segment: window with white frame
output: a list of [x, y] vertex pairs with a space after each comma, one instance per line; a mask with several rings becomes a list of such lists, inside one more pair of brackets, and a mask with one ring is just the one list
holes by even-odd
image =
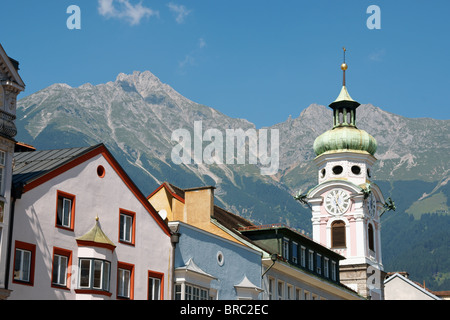
[[316, 272], [319, 274], [323, 273], [322, 272], [322, 256], [320, 254], [316, 254]]
[[308, 250], [308, 267], [310, 270], [314, 270], [314, 252], [310, 250]]
[[74, 206], [75, 196], [64, 192], [58, 191], [57, 194], [57, 204], [56, 225], [59, 227], [73, 229], [74, 210]]
[[292, 259], [293, 263], [297, 264], [298, 262], [298, 244], [296, 242], [292, 242]]
[[185, 300], [208, 300], [209, 298], [209, 294], [208, 289], [197, 286], [191, 285], [186, 284], [186, 291]]
[[149, 276], [148, 281], [148, 300], [160, 300], [161, 298], [161, 278], [152, 276]]
[[4, 177], [5, 170], [5, 166], [6, 160], [5, 162], [6, 157], [6, 153], [5, 152], [0, 150], [0, 195], [4, 195], [4, 183], [5, 175]]
[[273, 300], [274, 296], [273, 297], [274, 291], [274, 280], [273, 278], [269, 278], [269, 284], [268, 282], [269, 289], [268, 287], [269, 296], [269, 300]]
[[118, 290], [117, 295], [120, 297], [126, 298], [130, 298], [130, 287], [131, 271], [126, 269], [123, 269], [119, 268], [118, 271]]
[[175, 300], [181, 300], [182, 298], [182, 285], [180, 284], [175, 284]]
[[132, 217], [128, 215], [124, 214], [120, 214], [120, 240], [123, 241], [127, 242], [131, 242], [132, 222]]
[[[207, 288], [185, 283], [184, 286], [180, 283], [179, 283], [175, 285], [175, 299], [178, 300], [207, 300], [212, 299]], [[184, 287], [184, 292], [183, 290]]]
[[294, 299], [293, 286], [289, 284], [287, 284], [287, 300], [292, 300]]
[[329, 276], [329, 258], [325, 257], [324, 258], [324, 276], [328, 278]]
[[135, 213], [130, 211], [127, 211], [122, 209], [120, 210], [119, 227], [119, 241], [124, 242], [128, 244], [134, 244], [134, 225]]
[[105, 260], [94, 259], [86, 258], [79, 258], [79, 272], [78, 287], [81, 289], [92, 289], [96, 290], [109, 291], [110, 285], [110, 262]]
[[36, 246], [35, 244], [18, 241], [16, 239], [15, 244], [15, 248], [13, 282], [20, 284], [30, 285], [34, 285], [34, 272], [35, 264]]
[[301, 265], [302, 267], [306, 267], [306, 248], [302, 246], [301, 249]]
[[25, 282], [30, 282], [31, 266], [32, 251], [17, 248], [15, 253], [14, 276], [14, 280], [22, 281]]
[[64, 255], [56, 254], [54, 254], [53, 261], [52, 280], [52, 284], [58, 286], [67, 287], [67, 281], [68, 265], [69, 257]]
[[336, 281], [336, 270], [337, 272], [336, 268], [337, 266], [335, 261], [332, 261], [331, 264], [331, 277], [333, 281]]
[[72, 200], [67, 198], [62, 198], [62, 196], [59, 200], [61, 204], [60, 203], [60, 208], [61, 208], [58, 212], [58, 224], [64, 226], [69, 227], [70, 225], [70, 219], [72, 203]]
[[283, 256], [285, 259], [289, 259], [289, 239], [285, 238], [283, 238], [283, 246], [282, 248], [283, 252]]
[[284, 282], [282, 281], [278, 281], [277, 286], [278, 301], [279, 300], [283, 300], [284, 298]]
[[301, 288], [296, 288], [296, 292], [295, 295], [296, 293], [295, 299], [297, 300], [301, 300], [301, 296], [302, 290]]
[[134, 265], [129, 264], [121, 262], [118, 262], [117, 281], [117, 297], [124, 299], [133, 299], [132, 284], [134, 279], [133, 273], [134, 269]]
[[304, 289], [303, 300], [310, 300], [310, 292], [309, 292], [305, 290]]

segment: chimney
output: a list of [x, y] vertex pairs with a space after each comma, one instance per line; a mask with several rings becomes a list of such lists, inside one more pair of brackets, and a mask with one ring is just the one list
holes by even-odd
[[188, 189], [184, 189], [185, 195], [184, 216], [183, 220], [187, 223], [195, 226], [199, 226], [206, 225], [210, 223], [210, 219], [213, 215], [214, 209], [214, 191], [215, 187], [211, 186], [207, 186], [205, 187], [201, 187]]

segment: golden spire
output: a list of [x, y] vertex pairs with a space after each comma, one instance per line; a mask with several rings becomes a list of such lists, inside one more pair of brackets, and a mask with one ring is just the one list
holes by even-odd
[[348, 67], [345, 61], [345, 55], [346, 49], [347, 48], [343, 47], [343, 62], [341, 66], [341, 70], [343, 70], [343, 86], [346, 86], [345, 74], [345, 70], [346, 71]]

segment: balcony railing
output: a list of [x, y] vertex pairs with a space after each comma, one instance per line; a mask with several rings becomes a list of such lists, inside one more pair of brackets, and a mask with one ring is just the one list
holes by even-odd
[[11, 138], [15, 137], [17, 133], [17, 129], [14, 122], [16, 118], [16, 116], [12, 114], [6, 112], [2, 110], [0, 110], [0, 134], [1, 134], [7, 137]]

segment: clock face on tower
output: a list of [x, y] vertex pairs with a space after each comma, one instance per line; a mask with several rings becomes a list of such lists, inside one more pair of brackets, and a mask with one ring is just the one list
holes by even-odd
[[348, 209], [350, 205], [350, 195], [345, 191], [341, 189], [335, 189], [331, 191], [330, 191], [325, 198], [325, 208], [330, 214], [337, 215], [345, 213]]
[[367, 200], [367, 205], [370, 216], [374, 217], [376, 213], [376, 199], [372, 192], [370, 194]]

